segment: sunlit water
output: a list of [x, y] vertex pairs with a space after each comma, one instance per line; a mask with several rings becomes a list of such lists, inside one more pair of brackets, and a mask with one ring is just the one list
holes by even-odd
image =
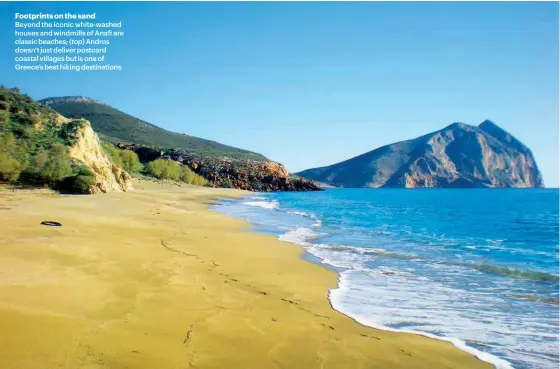
[[338, 288], [330, 291], [330, 299], [334, 308], [365, 324], [386, 329], [416, 332], [451, 340], [458, 347], [470, 352], [500, 368], [558, 368], [558, 221], [558, 190], [538, 189], [403, 190], [393, 189], [335, 189], [322, 192], [255, 194], [240, 200], [228, 201], [213, 208], [225, 214], [245, 219], [252, 223], [254, 231], [274, 234], [281, 240], [299, 244], [320, 262], [336, 268], [340, 275]]

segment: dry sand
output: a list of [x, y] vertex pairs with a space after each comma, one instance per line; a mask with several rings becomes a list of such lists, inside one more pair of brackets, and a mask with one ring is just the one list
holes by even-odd
[[[330, 308], [327, 291], [337, 285], [336, 273], [299, 258], [303, 250], [295, 245], [279, 242], [272, 237], [243, 231], [248, 224], [207, 210], [208, 204], [218, 197], [239, 196], [242, 192], [191, 187], [176, 187], [143, 182], [136, 184], [137, 192], [87, 196], [59, 196], [46, 191], [0, 191], [0, 369], [98, 368], [179, 369], [193, 368], [248, 369], [284, 368], [294, 369], [331, 368], [487, 368], [491, 367], [448, 343], [415, 335], [382, 331], [362, 326]], [[62, 228], [39, 225], [44, 219], [62, 222]]]

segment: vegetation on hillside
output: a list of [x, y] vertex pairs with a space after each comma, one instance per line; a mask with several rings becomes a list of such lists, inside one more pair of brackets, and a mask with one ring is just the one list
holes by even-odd
[[140, 161], [137, 154], [133, 151], [129, 150], [121, 150], [113, 145], [109, 143], [105, 142], [102, 146], [104, 150], [109, 156], [114, 164], [124, 169], [131, 174], [140, 172], [144, 168]]
[[[312, 191], [320, 189], [311, 181], [292, 177], [284, 170], [280, 172], [272, 170], [268, 159], [259, 154], [188, 135], [168, 131], [124, 113], [108, 105], [86, 97], [75, 96], [44, 99], [40, 101], [68, 118], [84, 118], [89, 120], [93, 128], [103, 140], [126, 150], [135, 151], [145, 168], [139, 170], [139, 174], [146, 174], [157, 178], [178, 179], [185, 178], [186, 183], [201, 183], [203, 177], [214, 187], [236, 188], [255, 191]], [[114, 147], [109, 152], [115, 163], [122, 163], [122, 154]], [[154, 162], [158, 159], [171, 159], [178, 163]], [[183, 175], [177, 173], [182, 164], [191, 171], [182, 170]], [[135, 158], [129, 153], [129, 158]], [[202, 178], [198, 179], [195, 174]], [[133, 172], [130, 168], [124, 167]]]
[[208, 157], [226, 156], [231, 158], [248, 159], [263, 161], [268, 160], [263, 156], [256, 153], [222, 144], [212, 141], [166, 130], [122, 112], [110, 106], [85, 97], [63, 97], [46, 99], [39, 101], [50, 107], [62, 115], [69, 118], [83, 118], [89, 120], [94, 130], [105, 140], [114, 144], [121, 143], [128, 143], [157, 148], [165, 150], [174, 148], [181, 149]]
[[[194, 137], [170, 132], [134, 118], [106, 105], [87, 98], [72, 98], [48, 99], [45, 104], [39, 104], [18, 90], [0, 87], [0, 182], [47, 186], [69, 192], [88, 192], [98, 179], [83, 162], [69, 157], [69, 150], [77, 141], [77, 134], [89, 118], [96, 133], [106, 139], [103, 148], [113, 163], [130, 173], [165, 180], [172, 180], [200, 186], [229, 187], [257, 191], [305, 191], [318, 189], [313, 183], [302, 179], [291, 178], [281, 165], [267, 161], [262, 155]], [[49, 107], [56, 106], [62, 116]], [[78, 119], [68, 120], [63, 115]], [[113, 145], [119, 141], [118, 147]]]
[[207, 180], [195, 173], [185, 165], [183, 165], [171, 159], [157, 159], [148, 163], [145, 168], [145, 173], [159, 179], [168, 179], [176, 181], [181, 181], [185, 183], [201, 186], [204, 186], [208, 184]]
[[140, 162], [147, 164], [157, 159], [170, 159], [188, 167], [195, 173], [204, 178], [210, 183], [212, 187], [233, 188], [254, 191], [314, 191], [321, 189], [312, 182], [291, 176], [281, 164], [269, 161], [265, 162], [246, 159], [237, 159], [226, 157], [210, 157], [192, 153], [185, 150], [172, 149], [168, 150], [163, 150], [133, 145], [119, 144], [118, 148], [133, 151], [139, 156]]
[[73, 145], [76, 141], [76, 133], [84, 123], [83, 119], [62, 124], [58, 121], [59, 117], [53, 110], [35, 102], [28, 96], [20, 92], [18, 88], [10, 89], [0, 86], [0, 182], [21, 183], [46, 186], [72, 192], [79, 192], [93, 182], [93, 174], [78, 162], [71, 160], [68, 155], [69, 146]]
[[143, 168], [143, 166], [140, 162], [137, 154], [130, 150], [122, 150], [120, 153], [120, 157], [122, 166], [127, 172], [132, 173], [140, 172]]
[[103, 148], [115, 164], [122, 167], [130, 173], [143, 175], [153, 177], [157, 179], [179, 181], [189, 184], [204, 186], [208, 184], [207, 180], [201, 176], [193, 172], [189, 167], [171, 159], [164, 159], [160, 158], [149, 162], [144, 166], [140, 161], [138, 156], [134, 151], [127, 149], [122, 150], [109, 143], [104, 143]]

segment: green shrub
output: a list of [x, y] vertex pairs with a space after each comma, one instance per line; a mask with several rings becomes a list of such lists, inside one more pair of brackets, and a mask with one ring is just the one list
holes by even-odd
[[[58, 132], [58, 136], [63, 140], [64, 144], [72, 146], [77, 142], [77, 134], [80, 129], [85, 125], [85, 120], [81, 119], [76, 119], [78, 120], [73, 120], [69, 122], [62, 125], [61, 126]], [[31, 124], [35, 123], [31, 119]]]
[[181, 172], [181, 165], [177, 162], [173, 160], [169, 159], [157, 159], [152, 161], [147, 164], [145, 169], [147, 174], [148, 174], [159, 179], [165, 179], [178, 180], [180, 176]]
[[0, 181], [16, 182], [19, 178], [21, 173], [24, 168], [24, 163], [18, 159], [18, 148], [15, 137], [10, 134], [5, 136], [0, 136]]
[[73, 192], [80, 193], [87, 193], [89, 188], [96, 183], [95, 176], [88, 168], [84, 167], [80, 167], [76, 176], [74, 176], [71, 184], [71, 188]]
[[102, 146], [103, 149], [107, 154], [115, 165], [122, 167], [122, 164], [120, 154], [120, 150], [116, 147], [109, 143], [103, 143]]
[[49, 160], [49, 153], [41, 147], [30, 159], [29, 163], [25, 171], [29, 179], [34, 182], [43, 184], [48, 183], [42, 177], [46, 167]]
[[9, 128], [9, 120], [10, 116], [8, 111], [0, 110], [0, 132], [5, 131]]
[[143, 167], [140, 161], [138, 155], [134, 151], [128, 150], [122, 150], [119, 154], [123, 169], [130, 173], [135, 173], [140, 171]]
[[22, 137], [28, 139], [33, 139], [36, 133], [35, 129], [33, 127], [29, 126], [30, 127], [24, 127], [21, 133]]
[[186, 183], [191, 184], [193, 181], [196, 174], [188, 167], [184, 165], [181, 167], [180, 180]]
[[74, 181], [72, 185], [72, 189], [73, 189], [75, 193], [88, 193], [88, 189], [96, 183], [95, 178], [96, 177], [90, 176], [85, 176], [79, 175], [75, 177], [74, 176]]
[[220, 187], [227, 188], [232, 188], [234, 187], [233, 182], [228, 178], [224, 178], [220, 183]]
[[72, 175], [72, 168], [68, 156], [66, 147], [60, 144], [54, 144], [49, 151], [39, 150], [31, 159], [28, 167], [26, 171], [36, 183], [40, 183], [53, 185]]
[[188, 166], [184, 165], [181, 167], [181, 171], [179, 179], [185, 183], [199, 186], [203, 186], [207, 185], [208, 181], [203, 177], [197, 174], [191, 170]]
[[58, 190], [62, 192], [76, 194], [85, 194], [90, 193], [89, 188], [96, 184], [95, 175], [88, 168], [80, 165], [74, 169], [74, 175], [65, 178], [57, 183], [54, 187]]

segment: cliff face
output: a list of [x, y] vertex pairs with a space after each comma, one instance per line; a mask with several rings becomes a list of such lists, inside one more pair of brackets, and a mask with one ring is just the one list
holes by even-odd
[[477, 127], [459, 123], [455, 123], [439, 131], [415, 139], [388, 145], [351, 159], [331, 166], [307, 170], [296, 174], [304, 177], [340, 187], [389, 187], [422, 188], [439, 187], [443, 188], [464, 187], [543, 187], [543, 180], [531, 151], [511, 135], [490, 121], [486, 121]]
[[83, 163], [91, 170], [95, 177], [95, 184], [88, 188], [88, 193], [125, 192], [133, 189], [131, 178], [128, 173], [112, 163], [105, 152], [102, 149], [97, 135], [92, 129], [88, 121], [84, 121], [81, 128], [76, 133], [76, 143], [69, 149], [69, 156]]

